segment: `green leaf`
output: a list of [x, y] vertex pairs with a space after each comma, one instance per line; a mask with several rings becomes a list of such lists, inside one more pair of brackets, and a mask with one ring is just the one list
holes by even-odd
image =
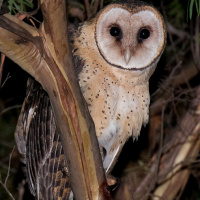
[[31, 0], [6, 0], [4, 4], [9, 8], [10, 12], [10, 14], [12, 13], [16, 14], [17, 12], [20, 13], [26, 12], [27, 8], [33, 8], [34, 6], [34, 5]]
[[24, 6], [25, 5], [30, 8], [33, 8], [34, 5], [32, 4], [29, 3], [31, 2], [24, 2]]
[[190, 5], [189, 14], [191, 20], [192, 18], [193, 10], [194, 0], [191, 0]]
[[197, 12], [198, 16], [199, 15], [198, 2], [198, 0], [195, 0], [195, 4]]

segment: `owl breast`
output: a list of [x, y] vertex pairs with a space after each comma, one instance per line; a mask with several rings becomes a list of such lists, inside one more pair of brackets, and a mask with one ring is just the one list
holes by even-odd
[[[148, 121], [149, 93], [148, 90], [148, 82], [145, 84], [138, 84], [140, 78], [134, 77], [131, 73], [125, 74], [123, 70], [121, 69], [110, 68], [105, 62], [104, 65], [100, 65], [96, 62], [92, 63], [94, 64], [84, 66], [83, 69], [79, 75], [81, 89], [86, 100], [87, 101], [89, 110], [95, 124], [96, 132], [100, 146], [107, 146], [107, 151], [115, 149], [117, 144], [124, 143], [132, 134], [134, 138], [139, 135], [142, 124], [146, 124]], [[111, 142], [112, 146], [107, 145]]]

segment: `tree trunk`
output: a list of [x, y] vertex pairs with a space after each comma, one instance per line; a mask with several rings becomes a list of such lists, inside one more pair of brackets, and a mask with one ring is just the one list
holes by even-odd
[[69, 46], [67, 34], [66, 11], [66, 4], [65, 0], [49, 1], [51, 0], [42, 0], [40, 2], [44, 20], [39, 30], [28, 25], [14, 17], [7, 14], [0, 16], [0, 51], [15, 62], [37, 80], [47, 92], [50, 98], [57, 124], [58, 129], [60, 130], [63, 148], [68, 163], [72, 189], [76, 200], [93, 199], [109, 199], [110, 197], [104, 172], [93, 122], [89, 114], [86, 103], [81, 93], [73, 65], [71, 55], [71, 51]]

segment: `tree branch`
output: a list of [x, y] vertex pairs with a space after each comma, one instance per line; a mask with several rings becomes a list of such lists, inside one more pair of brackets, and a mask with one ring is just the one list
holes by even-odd
[[88, 0], [84, 0], [85, 4], [85, 6], [87, 14], [87, 18], [89, 18], [91, 15], [90, 5]]
[[[78, 83], [72, 61], [67, 35], [65, 0], [52, 1], [48, 0], [41, 0], [41, 6], [43, 14], [44, 22], [41, 27], [40, 31], [24, 23], [12, 16], [0, 16], [0, 30], [0, 51], [19, 65], [39, 82], [47, 92], [50, 98], [59, 131], [60, 130], [63, 148], [68, 163], [70, 175], [71, 185], [74, 195], [77, 200], [92, 199], [110, 199], [110, 194], [108, 190], [98, 145], [93, 122], [89, 114], [86, 103], [82, 96]], [[59, 24], [57, 20], [59, 18]]]

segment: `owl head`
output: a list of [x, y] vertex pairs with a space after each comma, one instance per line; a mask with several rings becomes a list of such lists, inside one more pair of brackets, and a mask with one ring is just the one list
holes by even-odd
[[165, 45], [166, 37], [166, 31], [165, 24], [163, 18], [159, 12], [153, 7], [145, 3], [141, 2], [134, 1], [130, 1], [127, 3], [125, 2], [116, 4], [112, 4], [108, 6], [100, 13], [96, 23], [95, 37], [98, 48], [101, 55], [109, 64], [119, 68], [130, 70], [141, 70], [147, 68], [152, 64], [158, 61], [163, 51]]

